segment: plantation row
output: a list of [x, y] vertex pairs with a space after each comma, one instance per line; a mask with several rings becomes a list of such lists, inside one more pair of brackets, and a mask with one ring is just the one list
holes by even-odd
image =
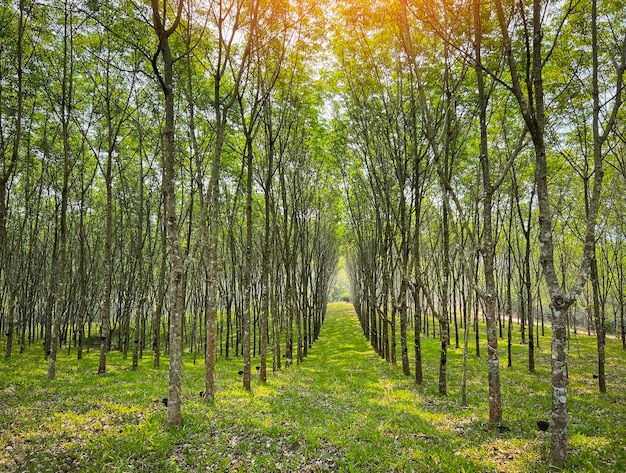
[[[259, 353], [259, 381], [265, 382], [270, 361], [274, 369], [302, 359], [319, 333], [337, 267], [348, 271], [350, 291], [363, 331], [381, 357], [401, 360], [404, 373], [422, 382], [420, 333], [439, 333], [439, 393], [446, 394], [449, 344], [469, 346], [469, 333], [482, 338], [478, 320], [484, 317], [486, 354], [490, 428], [502, 428], [501, 339], [509, 351], [517, 338], [527, 344], [529, 372], [535, 371], [537, 331], [548, 323], [551, 329], [551, 461], [564, 466], [568, 455], [568, 333], [580, 323], [596, 335], [598, 391], [606, 391], [606, 329], [618, 335], [625, 349], [625, 225], [626, 147], [623, 99], [626, 64], [626, 30], [620, 1], [523, 2], [412, 1], [209, 0], [204, 2], [153, 0], [147, 3], [81, 0], [9, 0], [0, 7], [0, 318], [6, 358], [42, 342], [50, 379], [55, 379], [57, 352], [65, 348], [83, 357], [86, 339], [98, 338], [98, 374], [106, 374], [109, 349], [132, 355], [132, 367], [148, 348], [158, 366], [165, 341], [169, 355], [167, 425], [180, 426], [184, 352], [205, 357], [204, 402], [214, 401], [216, 357], [242, 354], [244, 389], [251, 389], [252, 355]], [[409, 345], [417, 347], [412, 364]]]
[[[606, 392], [606, 329], [619, 335], [626, 350], [624, 189], [626, 184], [624, 89], [626, 65], [626, 29], [618, 2], [590, 0], [575, 2], [442, 1], [420, 2], [401, 0], [345, 8], [342, 18], [349, 27], [337, 26], [333, 32], [339, 66], [339, 148], [348, 152], [341, 158], [352, 241], [347, 258], [352, 297], [363, 331], [378, 354], [394, 361], [397, 348], [404, 373], [422, 383], [421, 331], [426, 320], [440, 332], [438, 391], [447, 394], [448, 351], [453, 333], [455, 346], [468, 347], [469, 330], [459, 339], [457, 325], [476, 324], [480, 314], [485, 319], [489, 428], [504, 429], [502, 360], [509, 360], [513, 339], [527, 342], [528, 371], [536, 372], [537, 333], [548, 323], [551, 328], [551, 385], [552, 395], [550, 460], [558, 467], [568, 463], [568, 333], [579, 322], [595, 333], [597, 390]], [[410, 346], [417, 347], [413, 360], [409, 359]], [[410, 340], [410, 322], [417, 327]]]

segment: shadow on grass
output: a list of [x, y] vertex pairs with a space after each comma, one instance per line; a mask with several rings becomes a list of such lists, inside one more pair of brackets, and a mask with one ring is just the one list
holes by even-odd
[[[240, 359], [219, 360], [217, 371], [217, 401], [208, 407], [197, 396], [203, 388], [204, 364], [193, 365], [191, 355], [186, 356], [183, 383], [183, 427], [164, 430], [165, 409], [159, 402], [167, 391], [167, 359], [160, 369], [153, 369], [151, 357], [141, 361], [139, 371], [133, 372], [119, 353], [110, 353], [108, 374], [96, 376], [97, 353], [93, 352], [79, 362], [65, 355], [59, 358], [58, 379], [51, 383], [45, 379], [46, 365], [38, 354], [31, 353], [0, 361], [0, 471], [62, 472], [349, 471], [472, 471], [543, 472], [552, 471], [545, 461], [550, 436], [536, 431], [535, 420], [548, 415], [550, 407], [549, 344], [545, 338], [538, 353], [538, 372], [530, 375], [524, 367], [525, 346], [514, 346], [514, 368], [501, 368], [505, 419], [512, 432], [485, 432], [487, 405], [485, 361], [470, 356], [468, 371], [469, 408], [458, 405], [461, 350], [449, 350], [449, 397], [436, 396], [438, 341], [424, 338], [425, 385], [418, 387], [397, 368], [383, 361], [372, 351], [349, 304], [339, 304], [331, 307], [320, 336], [303, 363], [269, 375], [267, 386], [254, 381], [252, 394], [241, 390]], [[577, 350], [582, 356], [570, 356], [571, 463], [565, 471], [626, 471], [624, 443], [626, 414], [624, 356], [609, 346], [609, 394], [599, 396], [591, 375], [595, 368], [593, 340], [580, 338]]]

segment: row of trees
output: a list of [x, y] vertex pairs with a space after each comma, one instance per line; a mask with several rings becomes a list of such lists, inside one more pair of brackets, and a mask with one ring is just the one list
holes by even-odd
[[273, 370], [302, 359], [319, 332], [343, 233], [349, 238], [347, 257], [353, 300], [366, 335], [381, 355], [395, 362], [398, 326], [403, 371], [410, 375], [408, 328], [413, 317], [415, 382], [422, 382], [420, 334], [436, 321], [441, 339], [439, 390], [445, 394], [447, 351], [452, 334], [467, 347], [468, 326], [483, 316], [487, 325], [490, 425], [502, 425], [499, 340], [506, 329], [509, 348], [517, 335], [528, 345], [528, 369], [534, 371], [536, 334], [545, 312], [552, 329], [553, 463], [564, 464], [567, 454], [567, 329], [583, 322], [598, 335], [598, 388], [604, 391], [604, 329], [619, 332], [624, 344], [624, 191], [626, 168], [622, 102], [626, 36], [619, 2], [592, 0], [564, 2], [415, 2], [411, 0], [373, 2], [282, 0], [154, 0], [145, 4], [83, 0], [13, 0], [0, 6], [0, 317], [6, 357], [41, 342], [49, 362], [48, 377], [55, 378], [57, 349], [75, 350], [78, 358], [98, 340], [100, 374], [106, 371], [109, 349], [131, 353], [133, 368], [149, 347], [158, 366], [166, 340], [171, 372], [167, 424], [179, 424], [182, 353], [187, 350], [206, 358], [205, 399], [210, 402], [215, 392], [213, 371], [217, 354], [244, 357], [243, 386], [250, 389], [252, 354], [260, 354], [260, 380], [265, 381], [270, 356]]
[[180, 424], [182, 354], [186, 350], [206, 357], [205, 400], [212, 401], [215, 391], [213, 369], [218, 354], [244, 357], [243, 387], [251, 389], [251, 355], [260, 355], [260, 381], [265, 382], [269, 363], [273, 370], [301, 361], [318, 334], [325, 315], [326, 300], [338, 258], [337, 222], [339, 198], [325, 148], [319, 111], [323, 106], [322, 94], [312, 78], [313, 54], [318, 29], [311, 5], [299, 2], [222, 0], [200, 4], [184, 0], [149, 3], [54, 0], [49, 2], [7, 1], [0, 8], [0, 315], [6, 358], [41, 342], [49, 364], [48, 378], [55, 378], [57, 351], [63, 348], [81, 358], [85, 350], [100, 349], [98, 374], [107, 371], [107, 354], [112, 348], [131, 355], [134, 370], [147, 349], [151, 349], [155, 366], [160, 365], [164, 339], [169, 356], [168, 425]]
[[[452, 332], [459, 347], [459, 321], [464, 328], [466, 356], [470, 323], [477, 327], [480, 313], [486, 323], [490, 426], [503, 425], [499, 340], [507, 331], [508, 363], [513, 338], [528, 344], [528, 369], [535, 371], [535, 339], [547, 313], [552, 330], [552, 424], [551, 461], [563, 465], [567, 458], [567, 329], [586, 322], [597, 334], [599, 391], [605, 391], [604, 342], [606, 328], [620, 335], [626, 349], [624, 318], [624, 192], [626, 183], [623, 94], [626, 59], [626, 27], [619, 2], [588, 0], [565, 2], [418, 2], [399, 0], [368, 5], [339, 2], [336, 13], [341, 20], [334, 36], [338, 60], [338, 147], [345, 150], [344, 179], [353, 237], [349, 260], [353, 300], [366, 336], [380, 355], [396, 363], [396, 332], [398, 324], [403, 373], [410, 375], [408, 327], [414, 325], [415, 382], [422, 383], [421, 335], [430, 314], [437, 323], [441, 340], [439, 391], [445, 395], [447, 350]], [[520, 334], [513, 334], [513, 319], [518, 320]]]

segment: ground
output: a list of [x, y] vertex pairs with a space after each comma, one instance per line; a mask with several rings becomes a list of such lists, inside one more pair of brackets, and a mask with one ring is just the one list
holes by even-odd
[[[217, 375], [218, 397], [213, 405], [205, 405], [198, 396], [203, 387], [204, 364], [200, 358], [194, 365], [192, 354], [185, 357], [183, 427], [165, 430], [165, 409], [161, 402], [167, 391], [167, 365], [154, 370], [150, 356], [144, 357], [137, 372], [116, 351], [110, 355], [108, 373], [97, 376], [98, 353], [92, 351], [83, 361], [75, 361], [75, 354], [60, 354], [57, 381], [46, 381], [46, 362], [36, 348], [0, 362], [0, 471], [11, 472], [267, 472], [360, 471], [369, 472], [542, 472], [555, 471], [546, 461], [550, 432], [537, 431], [536, 420], [549, 419], [550, 403], [549, 366], [549, 338], [540, 339], [536, 374], [529, 374], [525, 366], [526, 346], [515, 345], [513, 368], [501, 367], [505, 423], [511, 430], [503, 433], [485, 429], [488, 417], [486, 359], [469, 356], [468, 407], [460, 406], [461, 349], [451, 349], [449, 360], [449, 396], [437, 395], [438, 343], [430, 337], [424, 341], [425, 384], [419, 387], [398, 368], [377, 357], [363, 336], [350, 304], [332, 304], [320, 337], [303, 363], [269, 375], [267, 386], [255, 381], [251, 394], [243, 390], [238, 372], [242, 365], [241, 359], [219, 360]], [[626, 472], [626, 357], [617, 340], [607, 340], [609, 394], [599, 396], [594, 378], [594, 339], [573, 335], [570, 344], [570, 461], [565, 471]]]

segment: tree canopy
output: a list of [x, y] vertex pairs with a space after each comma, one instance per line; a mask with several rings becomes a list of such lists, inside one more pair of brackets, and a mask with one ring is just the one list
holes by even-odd
[[369, 2], [342, 0], [154, 0], [147, 2], [76, 0], [9, 0], [0, 7], [0, 315], [6, 358], [42, 341], [50, 379], [55, 379], [57, 350], [100, 350], [98, 373], [106, 372], [108, 351], [131, 352], [133, 370], [148, 350], [156, 367], [165, 349], [170, 359], [169, 425], [180, 425], [181, 354], [196, 353], [206, 361], [204, 400], [215, 398], [214, 364], [219, 357], [244, 356], [243, 387], [250, 390], [251, 356], [260, 355], [259, 377], [302, 361], [319, 335], [329, 298], [346, 298], [346, 284], [365, 336], [380, 355], [422, 383], [421, 337], [433, 333], [440, 341], [438, 393], [446, 395], [448, 347], [468, 347], [468, 330], [474, 331], [480, 356], [480, 321], [485, 321], [490, 428], [505, 428], [506, 409], [499, 378], [502, 349], [520, 341], [528, 345], [528, 370], [534, 372], [537, 335], [549, 323], [552, 329], [552, 463], [567, 463], [567, 347], [569, 331], [584, 330], [597, 334], [599, 391], [605, 391], [605, 335], [619, 336], [626, 350], [624, 307], [626, 140], [623, 103], [626, 33], [622, 4], [612, 0], [490, 2], [400, 0]]

